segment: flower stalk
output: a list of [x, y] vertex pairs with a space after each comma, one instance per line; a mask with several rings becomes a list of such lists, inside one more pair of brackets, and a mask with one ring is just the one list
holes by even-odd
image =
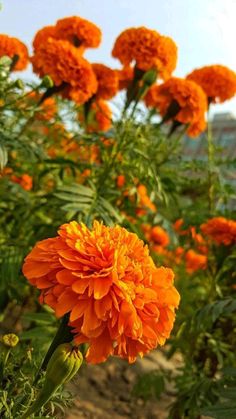
[[69, 382], [74, 376], [78, 371], [81, 366], [83, 361], [83, 357], [80, 351], [75, 347], [69, 343], [65, 343], [58, 346], [48, 362], [44, 383], [42, 388], [38, 396], [34, 402], [21, 417], [21, 419], [26, 419], [31, 415], [38, 412], [52, 397], [61, 385]]

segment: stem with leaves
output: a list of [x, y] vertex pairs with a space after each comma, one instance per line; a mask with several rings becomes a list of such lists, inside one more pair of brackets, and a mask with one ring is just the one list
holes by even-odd
[[212, 215], [214, 208], [214, 147], [211, 124], [209, 118], [209, 112], [208, 110], [208, 114], [207, 135], [207, 140], [208, 160], [208, 197], [209, 211], [210, 215]]

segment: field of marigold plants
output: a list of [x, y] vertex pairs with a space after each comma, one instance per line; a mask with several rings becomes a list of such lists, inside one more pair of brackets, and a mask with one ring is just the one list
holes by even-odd
[[[179, 366], [171, 370], [155, 369], [139, 377], [132, 391], [132, 397], [145, 400], [156, 397], [156, 404], [171, 384], [173, 396], [165, 414], [168, 419], [236, 418], [236, 315], [236, 252], [235, 189], [231, 179], [236, 165], [235, 158], [227, 157], [216, 144], [212, 133], [209, 110], [234, 97], [236, 93], [236, 74], [224, 65], [215, 64], [196, 69], [183, 78], [173, 76], [178, 58], [178, 47], [173, 39], [145, 26], [125, 29], [116, 39], [111, 54], [117, 61], [117, 68], [113, 69], [101, 63], [91, 63], [84, 56], [88, 48], [99, 48], [102, 32], [95, 24], [80, 17], [67, 17], [39, 30], [32, 41], [33, 51], [31, 57], [24, 43], [8, 34], [0, 34], [0, 373], [0, 417], [5, 419], [50, 418], [65, 418], [75, 397], [79, 397], [81, 370], [86, 375], [85, 364], [106, 364], [108, 357], [131, 364], [153, 351], [171, 361], [177, 355], [181, 361]], [[200, 135], [204, 140], [204, 159], [184, 157], [184, 142], [198, 142]], [[36, 82], [25, 81], [19, 74], [31, 64], [38, 78]], [[73, 378], [77, 383], [77, 394], [70, 391], [68, 384]], [[138, 418], [131, 413], [125, 417]]]

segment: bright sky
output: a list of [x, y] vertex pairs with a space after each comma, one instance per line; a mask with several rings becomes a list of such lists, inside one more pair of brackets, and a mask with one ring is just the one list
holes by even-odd
[[[103, 30], [103, 41], [99, 49], [89, 50], [86, 55], [91, 61], [104, 63], [119, 68], [119, 62], [111, 58], [110, 53], [115, 39], [122, 30], [129, 27], [144, 25], [161, 33], [173, 37], [179, 48], [179, 59], [175, 75], [183, 77], [194, 68], [210, 64], [223, 64], [236, 71], [236, 54], [235, 50], [236, 30], [235, 20], [236, 16], [236, 0], [0, 0], [3, 5], [0, 15], [0, 24], [1, 32], [19, 38], [31, 48], [31, 41], [36, 31], [46, 25], [54, 24], [57, 19], [68, 16], [78, 15], [96, 23]], [[222, 105], [215, 106], [215, 112], [226, 111], [233, 111], [236, 115], [236, 98]], [[27, 78], [32, 77], [32, 72], [26, 71]]]

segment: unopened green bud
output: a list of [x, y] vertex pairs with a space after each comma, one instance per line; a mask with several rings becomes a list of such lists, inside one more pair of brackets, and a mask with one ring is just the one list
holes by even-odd
[[2, 56], [0, 59], [0, 66], [3, 66], [10, 67], [11, 63], [12, 63], [12, 59], [10, 57], [6, 56]]
[[157, 71], [156, 69], [152, 69], [147, 71], [146, 71], [142, 78], [143, 81], [145, 85], [151, 86], [151, 85], [155, 83], [157, 76]]
[[23, 90], [24, 86], [24, 83], [21, 81], [23, 80], [17, 79], [14, 84], [15, 87], [19, 89]]
[[10, 334], [5, 334], [2, 338], [2, 343], [6, 346], [10, 348], [12, 348], [16, 346], [18, 344], [19, 340], [18, 336], [12, 333]]
[[41, 83], [41, 87], [50, 88], [52, 88], [54, 85], [54, 83], [50, 76], [44, 76]]
[[38, 412], [51, 398], [58, 388], [62, 385], [70, 381], [73, 377], [78, 371], [83, 361], [83, 357], [80, 351], [70, 343], [66, 343], [58, 346], [49, 361], [46, 372], [45, 379], [43, 387], [36, 400], [30, 408], [23, 415], [21, 419], [25, 419], [34, 413]]

